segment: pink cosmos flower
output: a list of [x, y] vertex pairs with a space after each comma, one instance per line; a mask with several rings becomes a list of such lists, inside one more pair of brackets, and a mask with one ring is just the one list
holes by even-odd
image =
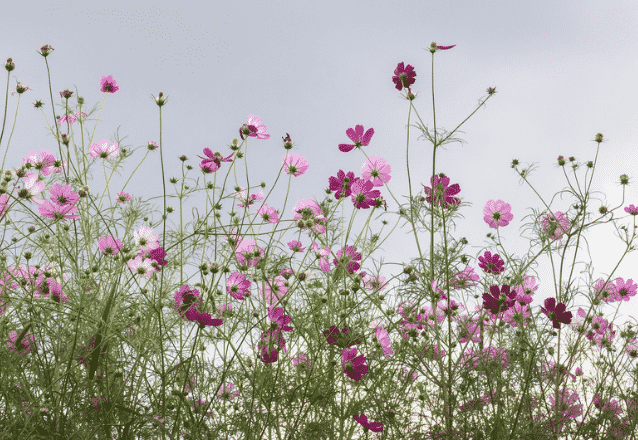
[[466, 267], [463, 271], [456, 275], [452, 281], [450, 281], [450, 285], [457, 289], [463, 289], [475, 286], [478, 284], [475, 281], [479, 280], [479, 275], [474, 273], [474, 269], [470, 266], [466, 266]]
[[274, 278], [270, 278], [266, 281], [261, 281], [258, 285], [259, 294], [264, 300], [267, 306], [271, 307], [280, 302], [289, 289], [284, 285], [287, 284], [287, 280], [283, 277], [279, 275]]
[[18, 195], [22, 198], [29, 200], [33, 200], [37, 202], [39, 200], [34, 197], [38, 195], [44, 190], [45, 186], [43, 182], [38, 181], [38, 173], [29, 173], [28, 177], [24, 181], [24, 187], [18, 191]]
[[546, 298], [544, 303], [545, 307], [541, 307], [541, 311], [553, 322], [553, 327], [556, 329], [560, 329], [560, 323], [570, 324], [572, 319], [572, 312], [566, 312], [566, 308], [565, 304], [561, 303], [556, 304], [556, 298]]
[[243, 187], [240, 187], [241, 191], [236, 193], [235, 194], [235, 198], [241, 199], [242, 203], [237, 204], [237, 206], [242, 207], [246, 207], [254, 204], [255, 200], [256, 201], [264, 200], [265, 197], [261, 189], [258, 194], [253, 194], [255, 193], [250, 194], [250, 200], [247, 199], [246, 193]]
[[0, 218], [2, 218], [7, 211], [9, 207], [10, 202], [9, 201], [9, 195], [5, 194], [1, 194], [3, 195], [0, 195]]
[[368, 129], [364, 134], [364, 125], [356, 125], [355, 129], [351, 128], [347, 129], [346, 132], [347, 136], [355, 143], [353, 144], [339, 144], [339, 150], [343, 152], [348, 152], [355, 148], [355, 147], [359, 148], [363, 145], [364, 146], [368, 146], [371, 139], [374, 133], [374, 129], [372, 128]]
[[304, 247], [300, 241], [292, 240], [294, 241], [289, 242], [288, 245], [289, 249], [295, 252], [304, 252], [306, 248]]
[[33, 165], [35, 169], [40, 171], [43, 176], [49, 176], [54, 170], [53, 166], [55, 161], [55, 157], [51, 151], [45, 149], [41, 149], [38, 155], [35, 149], [30, 150], [26, 159], [23, 159], [23, 164], [30, 163]]
[[309, 372], [311, 369], [311, 362], [305, 354], [299, 354], [293, 358], [292, 361], [294, 365], [298, 370], [305, 371]]
[[563, 234], [568, 232], [570, 223], [568, 218], [566, 218], [562, 212], [559, 211], [554, 214], [552, 212], [542, 219], [542, 225], [544, 230], [550, 235], [552, 239], [561, 239]]
[[277, 362], [278, 358], [278, 350], [283, 349], [284, 353], [287, 353], [286, 342], [282, 336], [279, 328], [272, 329], [272, 328], [262, 333], [258, 347], [260, 351], [259, 359], [264, 363], [270, 363]]
[[140, 250], [145, 251], [149, 251], [155, 249], [159, 247], [159, 241], [158, 236], [151, 228], [143, 227], [138, 231], [134, 231], [134, 237], [136, 245]]
[[276, 323], [279, 329], [288, 332], [294, 329], [290, 326], [286, 325], [290, 322], [291, 319], [289, 315], [284, 314], [283, 308], [281, 307], [274, 308], [269, 306], [268, 312], [268, 316], [271, 321]]
[[525, 327], [530, 324], [530, 319], [529, 319], [531, 315], [528, 309], [528, 305], [521, 305], [520, 303], [516, 302], [513, 307], [505, 311], [503, 315], [503, 320], [508, 323], [514, 327], [519, 327], [519, 325]]
[[352, 349], [344, 348], [342, 351], [342, 366], [344, 373], [353, 380], [357, 381], [361, 380], [363, 374], [367, 374], [369, 370], [367, 365], [365, 365], [366, 357], [362, 355], [357, 356], [357, 348], [353, 347]]
[[[579, 398], [577, 392], [571, 393], [568, 389], [564, 388], [559, 392], [558, 401], [559, 411], [566, 407], [567, 409], [562, 411], [564, 412], [563, 417], [571, 418], [575, 418], [580, 416], [584, 413], [582, 411], [583, 405], [581, 404], [575, 405]], [[550, 393], [551, 411], [556, 411], [557, 407], [557, 403], [553, 393]]]
[[121, 204], [124, 204], [130, 200], [130, 194], [123, 192], [118, 192], [117, 196], [118, 196], [116, 201]]
[[391, 80], [393, 81], [397, 90], [401, 91], [404, 86], [410, 90], [410, 86], [415, 83], [416, 72], [414, 71], [414, 67], [408, 64], [405, 68], [404, 66], [404, 62], [400, 62], [394, 71], [394, 75]]
[[359, 180], [359, 178], [354, 176], [354, 172], [349, 172], [346, 174], [343, 170], [339, 170], [337, 177], [329, 176], [329, 189], [332, 191], [336, 191], [335, 195], [335, 199], [339, 200], [342, 196], [347, 197], [351, 195], [351, 186], [354, 182]]
[[221, 400], [231, 401], [235, 399], [239, 394], [239, 390], [235, 389], [235, 385], [231, 382], [227, 382], [227, 383], [223, 385], [217, 393], [217, 397]]
[[257, 245], [256, 244], [255, 240], [246, 240], [240, 239], [238, 243], [237, 248], [235, 251], [235, 255], [240, 265], [247, 265], [251, 267], [256, 267], [258, 260], [264, 257], [264, 250]]
[[63, 116], [59, 118], [58, 118], [57, 122], [61, 125], [65, 122], [69, 122], [67, 123], [72, 124], [76, 121], [76, 115], [74, 114], [68, 114], [70, 115]]
[[234, 298], [243, 301], [245, 298], [245, 294], [249, 291], [251, 283], [250, 280], [246, 279], [245, 275], [235, 272], [233, 272], [229, 277], [226, 288], [228, 293]]
[[524, 275], [522, 285], [516, 286], [517, 295], [516, 300], [521, 303], [529, 304], [533, 301], [532, 297], [539, 287], [534, 277]]
[[367, 416], [363, 413], [360, 415], [353, 415], [353, 418], [366, 429], [375, 432], [383, 432], [383, 422], [368, 422]]
[[387, 329], [379, 327], [377, 327], [376, 332], [376, 337], [380, 344], [383, 350], [385, 358], [389, 360], [389, 355], [394, 353], [394, 349], [390, 348], [391, 341], [388, 335]]
[[14, 331], [10, 333], [10, 339], [7, 343], [11, 351], [15, 353], [15, 352], [26, 353], [37, 348], [38, 344], [35, 342], [34, 335], [29, 333], [24, 336], [22, 340], [18, 343], [17, 341], [18, 337], [18, 333]]
[[[295, 224], [303, 230], [310, 228], [312, 232], [310, 233], [317, 233], [322, 234], [326, 232], [325, 224], [327, 220], [320, 205], [315, 201], [311, 199], [304, 199], [297, 202], [297, 203], [293, 209]], [[302, 219], [304, 223], [304, 227], [299, 225]]]
[[102, 76], [100, 80], [100, 88], [101, 92], [105, 92], [114, 93], [119, 90], [119, 88], [116, 82], [111, 75], [107, 76]]
[[362, 166], [361, 175], [362, 179], [371, 181], [375, 187], [380, 187], [388, 183], [391, 178], [391, 167], [384, 158], [378, 158], [374, 156], [370, 156]]
[[53, 278], [51, 277], [46, 278], [44, 274], [40, 274], [36, 280], [35, 285], [34, 296], [38, 297], [47, 296], [53, 295], [52, 299], [57, 302], [67, 302], [68, 300], [61, 291], [62, 285]]
[[361, 254], [356, 251], [356, 247], [347, 245], [336, 253], [337, 258], [332, 260], [337, 270], [341, 267], [345, 267], [351, 275], [354, 271], [359, 270], [360, 264], [355, 261], [361, 261]]
[[611, 281], [606, 283], [602, 278], [594, 285], [594, 289], [597, 298], [609, 303], [616, 301], [616, 286]]
[[248, 136], [252, 137], [256, 137], [259, 139], [269, 139], [270, 135], [266, 134], [267, 128], [266, 126], [262, 124], [262, 120], [258, 117], [254, 116], [250, 114], [247, 120], [247, 124], [244, 124], [240, 130], [240, 136], [244, 141], [244, 136], [242, 130], [246, 125], [250, 130]]
[[152, 266], [152, 259], [144, 259], [142, 255], [139, 255], [134, 258], [128, 261], [128, 266], [134, 274], [138, 274], [144, 278], [150, 277], [155, 270]]
[[386, 277], [380, 276], [366, 276], [364, 278], [365, 288], [368, 290], [378, 290], [383, 291], [388, 287], [388, 283], [386, 283]]
[[297, 177], [305, 173], [309, 166], [307, 160], [301, 156], [295, 153], [290, 152], [282, 158], [282, 163], [286, 174], [293, 175]]
[[164, 260], [164, 258], [166, 255], [164, 248], [160, 247], [155, 248], [148, 251], [142, 251], [136, 256], [140, 256], [145, 259], [149, 259], [151, 265], [157, 273], [162, 270], [161, 266], [167, 265], [168, 261]]
[[258, 215], [262, 218], [263, 222], [271, 223], [276, 224], [279, 220], [279, 216], [277, 212], [273, 207], [269, 207], [267, 203], [265, 203], [258, 209]]
[[615, 299], [618, 301], [629, 301], [631, 297], [635, 296], [637, 292], [638, 285], [634, 283], [632, 279], [629, 279], [625, 282], [622, 277], [615, 280], [615, 293], [616, 291]]
[[320, 267], [322, 271], [326, 273], [330, 271], [330, 264], [327, 257], [331, 254], [330, 248], [326, 246], [324, 249], [320, 250], [318, 244], [313, 240], [312, 245], [315, 252], [316, 257], [320, 259]]
[[351, 199], [354, 205], [358, 209], [367, 209], [371, 206], [376, 206], [376, 203], [374, 199], [380, 197], [380, 191], [371, 189], [374, 187], [372, 182], [361, 179], [354, 182], [351, 186]]
[[78, 202], [79, 198], [79, 194], [76, 192], [74, 192], [72, 186], [67, 184], [61, 185], [59, 183], [55, 183], [52, 187], [49, 188], [50, 199], [54, 202], [60, 205], [74, 205]]
[[[460, 187], [458, 183], [448, 187], [450, 179], [441, 173], [440, 175], [434, 175], [430, 180], [432, 185], [435, 189], [435, 193], [434, 195], [435, 199], [434, 206], [439, 206], [445, 209], [450, 208], [450, 205], [460, 205], [460, 199], [454, 196], [460, 192]], [[431, 204], [433, 204], [432, 195], [432, 189], [427, 186], [423, 188], [426, 195], [426, 201]]]
[[66, 219], [75, 219], [80, 218], [80, 215], [73, 215], [78, 209], [78, 207], [74, 205], [60, 205], [54, 202], [49, 199], [39, 202], [38, 210], [41, 215], [51, 219], [63, 220]]
[[630, 205], [624, 208], [625, 212], [634, 216], [638, 215], [638, 207], [637, 207], [632, 204], [630, 204]]
[[629, 341], [628, 342], [625, 347], [625, 350], [628, 356], [633, 359], [638, 359], [638, 341], [637, 339], [633, 339]]
[[356, 344], [360, 344], [361, 340], [359, 339], [359, 335], [351, 332], [349, 328], [346, 325], [340, 332], [338, 328], [334, 325], [328, 330], [324, 330], [323, 335], [326, 339], [327, 343], [331, 344], [331, 345], [335, 344], [340, 347], [343, 348], [349, 347]]
[[99, 157], [103, 159], [109, 159], [120, 154], [120, 150], [117, 143], [109, 144], [109, 139], [104, 138], [97, 142], [98, 143], [93, 143], [90, 148], [90, 156], [95, 158]]
[[484, 218], [485, 222], [492, 228], [497, 229], [499, 226], [506, 227], [513, 218], [511, 212], [511, 206], [501, 200], [496, 201], [492, 200], [488, 200], [483, 210]]

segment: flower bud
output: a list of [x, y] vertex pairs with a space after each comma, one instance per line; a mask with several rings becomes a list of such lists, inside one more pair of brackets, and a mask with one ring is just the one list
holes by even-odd
[[21, 94], [28, 90], [30, 88], [23, 85], [19, 82], [17, 82], [16, 88], [16, 92], [19, 94]]
[[566, 161], [564, 160], [564, 156], [560, 155], [559, 155], [557, 159], [559, 165], [561, 166], [565, 165]]
[[12, 72], [15, 68], [15, 64], [13, 62], [12, 58], [7, 58], [7, 61], [5, 65], [5, 69], [10, 72], [11, 70]]
[[620, 181], [621, 185], [627, 185], [629, 181], [629, 177], [625, 174], [622, 174], [620, 177]]
[[68, 146], [69, 142], [68, 134], [64, 133], [60, 135], [61, 139], [61, 141], [63, 144]]
[[39, 52], [42, 56], [46, 58], [54, 49], [49, 45], [48, 44], [43, 46], [40, 49], [41, 52]]
[[488, 95], [492, 96], [493, 95], [496, 93], [496, 89], [492, 87], [489, 87], [487, 90]]
[[164, 97], [164, 96], [163, 92], [159, 92], [158, 97], [154, 99], [159, 107], [164, 106], [167, 101], [167, 97]]
[[437, 45], [434, 41], [430, 43], [429, 50], [432, 53], [436, 52], [437, 48]]
[[64, 89], [66, 90], [62, 91], [59, 92], [61, 97], [66, 99], [70, 98], [73, 94], [75, 92], [68, 90], [70, 89]]
[[595, 137], [595, 142], [600, 143], [603, 141], [603, 134], [601, 133], [597, 133]]

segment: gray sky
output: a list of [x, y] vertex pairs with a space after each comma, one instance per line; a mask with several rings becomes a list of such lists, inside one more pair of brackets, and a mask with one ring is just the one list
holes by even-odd
[[[150, 96], [162, 91], [170, 98], [163, 110], [162, 144], [167, 178], [181, 176], [180, 154], [188, 155], [192, 178], [200, 177], [198, 156], [206, 146], [230, 155], [228, 145], [250, 113], [261, 118], [268, 128], [269, 140], [249, 140], [248, 161], [250, 182], [266, 181], [265, 194], [271, 189], [285, 153], [281, 138], [289, 133], [295, 145], [294, 151], [307, 159], [310, 167], [304, 176], [293, 178], [284, 217], [289, 220], [294, 203], [303, 198], [323, 199], [329, 178], [341, 169], [359, 174], [365, 158], [359, 151], [340, 153], [337, 144], [350, 142], [344, 131], [358, 124], [376, 130], [366, 154], [385, 158], [393, 169], [389, 187], [397, 198], [408, 193], [405, 154], [408, 105], [390, 80], [399, 61], [413, 66], [418, 74], [411, 91], [420, 93], [414, 103], [425, 124], [432, 126], [430, 41], [457, 47], [435, 54], [435, 88], [438, 127], [450, 130], [472, 112], [488, 86], [496, 87], [498, 93], [461, 128], [465, 144], [449, 144], [437, 154], [437, 172], [444, 172], [461, 187], [460, 197], [473, 205], [463, 209], [454, 236], [470, 240], [466, 252], [475, 257], [488, 242], [485, 234], [496, 231], [484, 223], [482, 211], [488, 199], [502, 200], [512, 205], [513, 221], [500, 231], [506, 250], [520, 257], [529, 250], [529, 240], [520, 236], [523, 217], [545, 206], [509, 166], [515, 157], [523, 167], [538, 163], [530, 181], [545, 201], [568, 186], [556, 156], [575, 156], [578, 164], [595, 159], [595, 133], [604, 133], [592, 189], [600, 192], [588, 210], [595, 213], [602, 202], [610, 208], [623, 204], [614, 216], [629, 217], [622, 208], [638, 201], [635, 179], [638, 171], [637, 126], [637, 6], [628, 1], [440, 2], [406, 0], [398, 8], [396, 2], [324, 1], [318, 3], [281, 1], [195, 2], [32, 2], [10, 3], [3, 8], [0, 57], [12, 57], [17, 66], [10, 79], [11, 92], [17, 80], [34, 90], [24, 93], [5, 166], [16, 167], [31, 148], [58, 151], [40, 112], [32, 107], [37, 98], [45, 101], [45, 115], [52, 124], [45, 63], [36, 51], [46, 43], [56, 49], [49, 58], [55, 102], [60, 103], [58, 91], [76, 86], [90, 108], [104, 98], [99, 89], [100, 76], [113, 75], [121, 90], [107, 97], [93, 141], [114, 136], [118, 128], [125, 147], [137, 147], [159, 139], [158, 108]], [[625, 249], [610, 223], [586, 233], [596, 280], [613, 270]], [[422, 191], [431, 171], [431, 146], [414, 126], [410, 130], [410, 157], [413, 194]], [[152, 153], [125, 190], [134, 196], [161, 196], [160, 157]], [[373, 257], [388, 262], [406, 262], [418, 253], [407, 227], [397, 230]], [[549, 260], [545, 255], [537, 268], [541, 285], [532, 304], [535, 310], [554, 292]], [[612, 276], [638, 281], [638, 253], [629, 253]], [[142, 157], [138, 152], [110, 184], [114, 195]], [[638, 317], [638, 298], [622, 304], [616, 324]], [[282, 207], [286, 188], [285, 175], [267, 202], [269, 206]], [[576, 200], [567, 194], [555, 198], [550, 208], [565, 212]], [[9, 113], [1, 153], [5, 149], [18, 95], [9, 96]], [[582, 245], [575, 276], [587, 282], [584, 263], [591, 259]], [[619, 176], [625, 172], [631, 179], [623, 202]], [[103, 189], [104, 179], [98, 165], [92, 187]], [[354, 231], [360, 231], [369, 211], [358, 213]], [[188, 214], [195, 205], [203, 210], [204, 198], [188, 200]], [[396, 206], [384, 186], [380, 190], [392, 211]], [[387, 277], [398, 272], [398, 266], [390, 266], [381, 273]], [[237, 172], [245, 187], [243, 162]], [[476, 273], [483, 274], [476, 260], [470, 261]], [[624, 218], [617, 224], [631, 226], [632, 219]], [[428, 247], [429, 237], [421, 235], [421, 245]], [[581, 187], [585, 169], [577, 171]], [[381, 227], [379, 219], [372, 227], [375, 232]], [[311, 245], [305, 233], [301, 243]], [[616, 310], [607, 306], [607, 318]], [[586, 305], [582, 295], [576, 304]], [[396, 217], [386, 217], [392, 226]], [[345, 215], [353, 213], [349, 203]], [[411, 124], [418, 122], [413, 111]]]

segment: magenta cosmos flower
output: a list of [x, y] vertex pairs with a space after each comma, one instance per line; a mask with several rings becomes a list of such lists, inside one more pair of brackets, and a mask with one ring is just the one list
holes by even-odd
[[345, 197], [351, 196], [351, 185], [355, 182], [359, 180], [359, 178], [354, 176], [354, 173], [350, 171], [346, 174], [343, 170], [339, 170], [337, 177], [329, 176], [329, 189], [332, 191], [336, 191], [335, 195], [335, 199], [340, 199], [342, 195]]
[[[157, 271], [161, 271], [161, 266], [167, 265], [168, 262], [163, 258], [167, 255], [163, 247], [159, 247], [146, 251], [142, 251], [136, 255], [145, 259], [149, 259], [152, 267]], [[152, 264], [155, 262], [156, 264]]]
[[346, 132], [347, 136], [355, 143], [353, 144], [339, 144], [339, 150], [343, 152], [348, 152], [355, 148], [355, 147], [359, 148], [362, 146], [368, 146], [371, 139], [374, 133], [374, 129], [372, 128], [368, 129], [364, 134], [364, 125], [356, 125], [355, 129], [351, 128], [347, 129]]
[[410, 86], [415, 83], [416, 72], [414, 71], [414, 67], [408, 64], [405, 68], [404, 66], [404, 62], [400, 62], [394, 71], [394, 75], [391, 80], [393, 81], [397, 90], [401, 91], [404, 86], [410, 90]]
[[208, 174], [216, 172], [221, 166], [221, 162], [232, 162], [232, 157], [235, 153], [230, 154], [228, 157], [224, 158], [219, 151], [212, 152], [209, 148], [204, 148], [203, 152], [206, 156], [206, 158], [199, 156], [202, 160], [199, 165], [201, 170], [204, 174]]
[[249, 291], [251, 283], [244, 274], [233, 272], [229, 277], [226, 288], [228, 293], [234, 298], [238, 300], [245, 300], [245, 294]]
[[638, 215], [638, 207], [637, 207], [632, 204], [630, 204], [630, 205], [624, 208], [625, 212], [634, 216]]
[[483, 294], [483, 307], [490, 310], [493, 314], [497, 315], [498, 313], [506, 311], [514, 305], [517, 295], [516, 290], [512, 289], [508, 285], [504, 285], [500, 289], [498, 285], [491, 285], [489, 294], [485, 292]]
[[98, 241], [99, 250], [106, 255], [117, 255], [122, 248], [122, 243], [121, 239], [115, 239], [111, 235], [106, 237], [100, 237]]
[[571, 312], [566, 312], [566, 308], [565, 304], [561, 303], [556, 304], [556, 299], [552, 297], [553, 298], [547, 298], [544, 303], [545, 307], [541, 307], [541, 311], [551, 320], [555, 329], [560, 329], [560, 323], [566, 324], [570, 324], [573, 316]]
[[374, 432], [383, 432], [383, 422], [368, 422], [367, 416], [363, 413], [360, 415], [353, 415], [354, 419], [365, 428]]
[[50, 198], [52, 201], [60, 205], [74, 205], [78, 202], [79, 198], [79, 194], [73, 191], [72, 185], [66, 184], [60, 185], [59, 183], [55, 183], [49, 190]]
[[247, 135], [251, 137], [256, 137], [259, 139], [269, 139], [270, 135], [266, 133], [268, 127], [262, 124], [262, 120], [258, 117], [254, 116], [250, 114], [247, 119], [247, 124], [245, 124], [239, 129], [241, 139], [244, 140], [243, 130], [246, 126], [251, 132]]
[[483, 256], [479, 256], [479, 267], [487, 273], [494, 274], [501, 274], [504, 270], [504, 262], [497, 253], [492, 255], [490, 251], [486, 251]]
[[380, 190], [373, 190], [374, 185], [371, 181], [360, 179], [351, 185], [351, 199], [354, 205], [358, 209], [368, 209], [372, 206], [377, 206], [376, 198], [380, 197]]
[[492, 200], [488, 200], [483, 210], [484, 218], [485, 222], [492, 228], [497, 229], [499, 226], [506, 227], [513, 218], [510, 205], [501, 200], [496, 201]]
[[345, 247], [338, 251], [336, 255], [337, 259], [333, 259], [333, 263], [338, 270], [341, 267], [347, 268], [348, 272], [351, 274], [360, 268], [360, 264], [356, 262], [361, 260], [361, 254], [356, 251], [356, 247], [346, 245]]
[[90, 150], [90, 156], [95, 158], [99, 157], [103, 159], [109, 159], [120, 154], [120, 150], [117, 143], [109, 144], [108, 139], [104, 138], [98, 142], [91, 145]]
[[116, 82], [111, 75], [107, 76], [102, 76], [100, 80], [100, 88], [101, 92], [115, 93], [115, 92], [119, 90], [119, 88]]
[[311, 369], [311, 362], [305, 354], [299, 354], [293, 358], [292, 361], [294, 365], [297, 369], [301, 371], [305, 371], [309, 372]]
[[284, 314], [283, 307], [272, 308], [274, 307], [269, 307], [268, 312], [268, 316], [271, 321], [277, 324], [277, 327], [281, 330], [288, 332], [294, 329], [292, 327], [287, 325], [291, 320], [291, 316]]
[[[460, 188], [459, 184], [453, 184], [452, 186], [448, 187], [450, 179], [442, 173], [438, 175], [434, 175], [430, 180], [432, 185], [435, 189], [435, 195], [434, 193], [435, 200], [434, 205], [447, 209], [450, 205], [460, 205], [460, 199], [456, 197], [452, 197], [460, 192]], [[432, 189], [427, 186], [423, 188], [426, 195], [426, 201], [431, 204], [433, 204], [432, 195]]]
[[360, 344], [361, 340], [359, 339], [360, 335], [351, 332], [347, 326], [343, 328], [341, 332], [339, 330], [336, 326], [331, 326], [329, 330], [324, 330], [323, 334], [327, 341], [330, 345], [336, 344], [338, 347], [343, 348], [349, 347], [356, 344]]
[[365, 365], [366, 357], [362, 355], [357, 356], [357, 348], [353, 347], [352, 349], [344, 348], [342, 352], [342, 365], [344, 373], [349, 376], [353, 380], [358, 381], [362, 379], [362, 375], [367, 374], [369, 370], [367, 365]]

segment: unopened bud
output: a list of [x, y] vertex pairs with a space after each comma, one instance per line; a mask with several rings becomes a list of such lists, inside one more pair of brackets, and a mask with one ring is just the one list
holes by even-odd
[[40, 52], [41, 50], [40, 54], [44, 57], [47, 57], [54, 49], [49, 45], [45, 45], [41, 47]]
[[595, 142], [600, 143], [603, 141], [603, 134], [601, 133], [597, 133], [595, 137]]
[[11, 70], [12, 72], [15, 68], [15, 64], [13, 62], [12, 58], [8, 58], [6, 63], [5, 65], [5, 69], [10, 72]]

